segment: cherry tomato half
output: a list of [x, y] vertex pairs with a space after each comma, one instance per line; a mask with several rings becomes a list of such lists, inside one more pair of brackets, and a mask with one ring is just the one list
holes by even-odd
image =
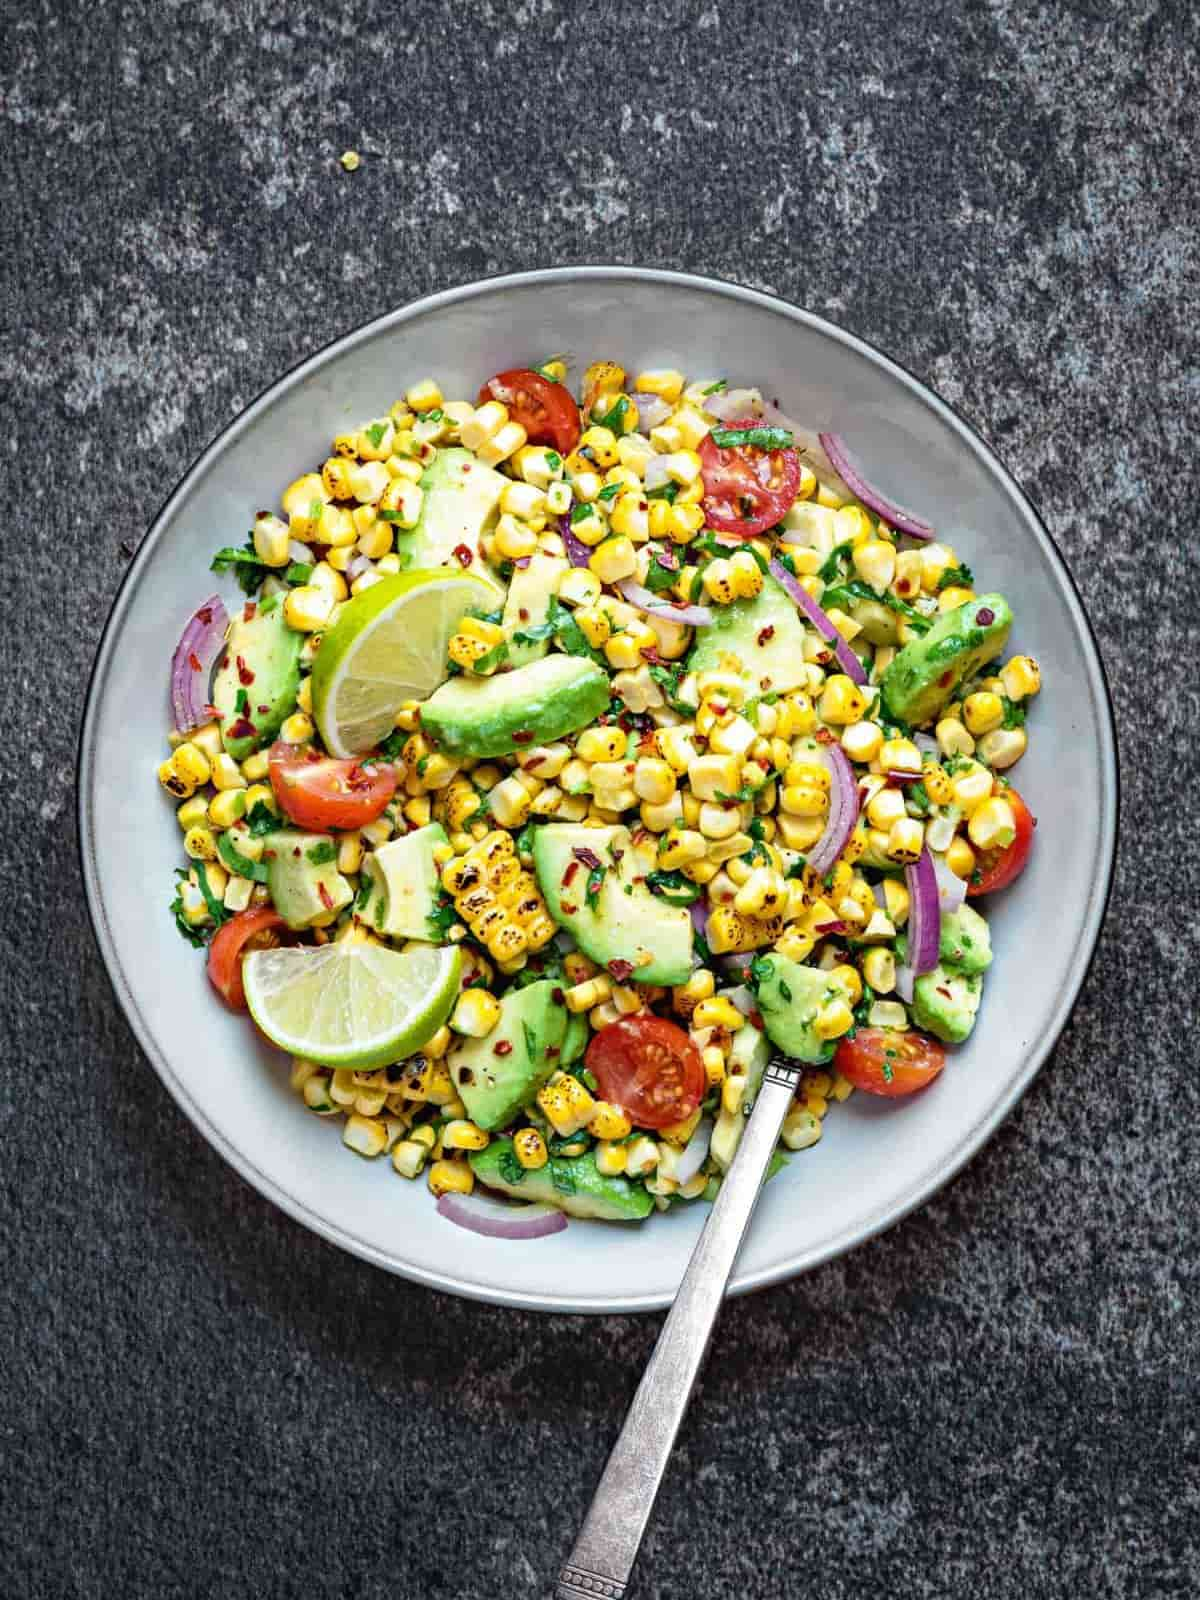
[[207, 965], [208, 978], [227, 1006], [233, 1011], [245, 1011], [246, 1005], [242, 976], [242, 958], [250, 948], [264, 948], [279, 943], [274, 931], [285, 926], [283, 918], [268, 905], [242, 911], [221, 926], [210, 943]]
[[586, 1052], [586, 1066], [596, 1077], [602, 1097], [622, 1108], [636, 1125], [654, 1128], [665, 1127], [689, 1117], [702, 1100], [706, 1085], [706, 1076], [699, 1050], [683, 1029], [664, 1019], [643, 1015], [623, 1018], [602, 1028], [593, 1038]]
[[[769, 451], [746, 445], [719, 447], [710, 434], [704, 437], [699, 449], [705, 493], [703, 503], [707, 524], [715, 530], [748, 539], [779, 522], [795, 500], [800, 480], [799, 456], [793, 447]], [[738, 430], [764, 426], [759, 419], [748, 418], [721, 424], [722, 429]]]
[[380, 815], [396, 791], [397, 779], [394, 769], [386, 764], [364, 766], [358, 761], [319, 756], [312, 749], [277, 741], [270, 750], [269, 765], [271, 783], [278, 805], [290, 820], [301, 827], [321, 831], [331, 828], [352, 829], [363, 827]]
[[966, 892], [968, 897], [975, 897], [1004, 888], [1018, 877], [1027, 864], [1032, 846], [1036, 821], [1016, 790], [1010, 787], [1002, 793], [1011, 806], [1014, 814], [1016, 829], [1012, 843], [1001, 850], [985, 851], [978, 854], [976, 871], [969, 880]]
[[892, 1097], [904, 1096], [924, 1087], [940, 1074], [946, 1063], [946, 1051], [940, 1043], [919, 1032], [872, 1028], [860, 1028], [853, 1037], [841, 1040], [834, 1058], [835, 1069], [858, 1089], [881, 1096]]
[[566, 386], [529, 369], [510, 369], [493, 377], [481, 388], [478, 399], [481, 405], [491, 398], [506, 406], [511, 419], [524, 428], [530, 443], [549, 445], [565, 456], [574, 449], [581, 435], [581, 422], [579, 410]]

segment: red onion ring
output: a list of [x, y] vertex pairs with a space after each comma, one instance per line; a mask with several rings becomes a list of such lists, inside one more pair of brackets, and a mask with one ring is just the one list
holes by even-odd
[[638, 431], [644, 433], [664, 422], [674, 409], [671, 403], [655, 394], [635, 390], [630, 394], [638, 409]]
[[693, 901], [690, 907], [690, 916], [694, 930], [702, 939], [706, 939], [709, 913], [706, 899], [703, 895], [698, 899]]
[[696, 605], [676, 605], [665, 601], [632, 579], [622, 579], [615, 585], [626, 601], [647, 613], [661, 620], [692, 627], [703, 627], [713, 625], [713, 612], [708, 608]]
[[521, 1241], [541, 1238], [564, 1230], [567, 1226], [567, 1217], [556, 1208], [537, 1204], [513, 1207], [472, 1194], [446, 1193], [437, 1198], [436, 1210], [455, 1225], [487, 1237]]
[[855, 464], [842, 437], [834, 433], [821, 432], [818, 436], [822, 447], [834, 468], [857, 499], [899, 530], [919, 539], [932, 539], [935, 535], [934, 528], [915, 514], [897, 505], [869, 482]]
[[570, 565], [576, 568], [587, 568], [590, 557], [590, 552], [587, 546], [572, 532], [569, 514], [563, 514], [559, 520], [560, 533]]
[[821, 877], [830, 871], [841, 854], [857, 822], [861, 797], [851, 764], [838, 743], [821, 747], [830, 770], [831, 784], [829, 816], [823, 833], [807, 857], [807, 865]]
[[905, 873], [910, 899], [910, 911], [908, 920], [906, 965], [918, 976], [937, 967], [939, 955], [941, 911], [937, 877], [930, 851], [924, 845], [917, 861], [906, 865]]
[[229, 620], [227, 611], [219, 596], [214, 595], [201, 604], [188, 620], [172, 657], [170, 693], [175, 727], [181, 733], [189, 732], [211, 719], [205, 709], [209, 702], [209, 680], [212, 668], [222, 649]]
[[929, 851], [937, 881], [940, 907], [943, 914], [953, 914], [960, 909], [966, 898], [967, 883], [949, 868], [943, 855]]
[[866, 673], [859, 659], [839, 632], [829, 617], [802, 585], [775, 557], [768, 564], [770, 573], [794, 601], [821, 635], [832, 648], [842, 670], [858, 685], [863, 686], [867, 683]]
[[681, 1185], [687, 1183], [698, 1174], [708, 1155], [713, 1128], [712, 1122], [707, 1118], [702, 1118], [689, 1141], [678, 1158], [674, 1175], [676, 1182]]
[[889, 781], [898, 784], [907, 784], [920, 782], [922, 778], [922, 772], [908, 769], [888, 769], [886, 775]]

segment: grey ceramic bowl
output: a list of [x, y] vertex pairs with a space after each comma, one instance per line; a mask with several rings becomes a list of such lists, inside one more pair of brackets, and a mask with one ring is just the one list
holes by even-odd
[[829, 1114], [823, 1139], [766, 1188], [731, 1284], [738, 1293], [786, 1278], [862, 1243], [924, 1201], [976, 1152], [1018, 1100], [1051, 1050], [1077, 997], [1100, 927], [1111, 875], [1116, 829], [1116, 764], [1111, 710], [1095, 643], [1067, 570], [1028, 499], [979, 437], [923, 384], [853, 335], [757, 291], [681, 274], [595, 266], [528, 273], [465, 286], [396, 310], [323, 349], [265, 392], [203, 453], [155, 520], [120, 590], [99, 651], [81, 732], [80, 823], [86, 890], [105, 964], [139, 1043], [182, 1110], [249, 1182], [308, 1227], [369, 1261], [440, 1289], [525, 1308], [605, 1312], [659, 1308], [670, 1302], [706, 1214], [702, 1205], [653, 1216], [641, 1229], [577, 1221], [555, 1237], [530, 1243], [493, 1242], [461, 1231], [437, 1215], [427, 1189], [345, 1152], [336, 1129], [306, 1112], [287, 1089], [287, 1065], [213, 999], [198, 955], [175, 935], [164, 908], [181, 841], [171, 808], [153, 779], [167, 728], [167, 664], [186, 615], [215, 586], [207, 565], [216, 545], [241, 540], [254, 508], [276, 502], [280, 487], [324, 457], [334, 434], [350, 422], [381, 412], [415, 376], [436, 373], [448, 394], [471, 396], [489, 373], [564, 349], [582, 363], [601, 355], [759, 385], [794, 417], [847, 435], [869, 474], [928, 517], [978, 573], [981, 584], [1009, 595], [1017, 620], [1013, 644], [1039, 657], [1046, 686], [1030, 717], [1031, 748], [1014, 775], [1039, 820], [1038, 843], [1023, 879], [989, 904], [996, 952], [977, 1029], [938, 1082], [907, 1103], [856, 1096]]

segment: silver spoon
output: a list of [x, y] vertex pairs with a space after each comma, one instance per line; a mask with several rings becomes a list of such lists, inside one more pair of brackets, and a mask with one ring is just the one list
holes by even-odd
[[557, 1579], [556, 1600], [622, 1600], [696, 1379], [704, 1359], [729, 1278], [802, 1071], [801, 1065], [776, 1054], [769, 1062], [740, 1143], [700, 1237], [570, 1555]]

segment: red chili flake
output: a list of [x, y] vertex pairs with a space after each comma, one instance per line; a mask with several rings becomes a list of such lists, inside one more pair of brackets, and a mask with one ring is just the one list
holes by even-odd
[[679, 568], [679, 559], [675, 551], [668, 548], [663, 548], [657, 552], [656, 558], [659, 564], [668, 570], [676, 572]]
[[624, 959], [616, 958], [607, 963], [607, 969], [612, 977], [622, 984], [632, 975], [634, 969], [633, 963]]
[[[640, 826], [634, 830], [630, 841], [636, 846], [640, 845], [650, 838], [650, 831], [644, 827]], [[619, 859], [617, 852], [613, 852], [616, 859]]]
[[494, 1054], [501, 1056], [506, 1056], [512, 1052], [513, 1046], [510, 1040], [500, 1040], [494, 1047]]
[[454, 548], [453, 553], [455, 557], [464, 568], [470, 565], [473, 558], [471, 548], [464, 544], [459, 544]]
[[527, 608], [523, 607], [518, 607], [518, 616], [520, 620], [527, 621], [530, 614]]
[[761, 1031], [765, 1031], [765, 1024], [760, 1012], [756, 1009], [752, 1009], [749, 1015], [748, 1020]]
[[567, 887], [573, 880], [577, 874], [579, 869], [580, 861], [572, 861], [567, 866], [561, 881], [563, 887]]
[[757, 643], [760, 647], [764, 645], [774, 636], [775, 630], [773, 625], [768, 624], [761, 629], [757, 635]]
[[765, 692], [769, 690], [772, 681], [769, 676], [765, 676], [759, 679], [760, 688]]
[[575, 861], [572, 865], [580, 863], [592, 870], [599, 869], [602, 864], [599, 856], [589, 847], [574, 847], [572, 851]]
[[640, 647], [640, 652], [644, 660], [651, 664], [658, 665], [666, 665], [667, 663], [656, 648], [650, 646]]
[[256, 602], [248, 601], [245, 605], [243, 611], [243, 620], [247, 622], [251, 621], [255, 617], [257, 610]]
[[202, 624], [207, 625], [211, 623], [213, 614], [210, 607], [205, 606], [200, 608], [196, 614], [198, 619]]
[[533, 733], [528, 730], [518, 730], [512, 735], [514, 743], [519, 744], [525, 744], [530, 742], [533, 737]]
[[247, 665], [243, 656], [239, 654], [236, 658], [236, 664], [239, 680], [242, 685], [247, 686], [255, 681], [255, 674]]
[[829, 744], [833, 742], [833, 736], [826, 728], [820, 727], [815, 732], [815, 737], [818, 742], [824, 744]]
[[243, 738], [254, 737], [257, 731], [253, 723], [244, 717], [239, 717], [228, 730], [231, 737], [236, 738]]
[[332, 898], [325, 883], [322, 881], [318, 883], [318, 892], [322, 902], [326, 909], [332, 909], [333, 903]]
[[199, 672], [202, 670], [202, 664], [199, 657], [195, 652], [190, 652], [188, 659], [189, 665], [192, 671]]
[[554, 1057], [561, 1053], [561, 1048], [556, 1045], [546, 1047], [545, 1054], [548, 1057]]
[[945, 687], [949, 685], [953, 682], [954, 674], [953, 669], [949, 669], [942, 674], [938, 681], [940, 687]]
[[271, 708], [268, 704], [260, 704], [257, 708], [258, 713], [262, 715], [269, 715]]
[[711, 709], [716, 716], [720, 717], [724, 715], [728, 708], [726, 703], [715, 701], [710, 702]]
[[577, 905], [563, 901], [560, 903], [563, 914], [570, 916], [575, 914], [578, 909]]

